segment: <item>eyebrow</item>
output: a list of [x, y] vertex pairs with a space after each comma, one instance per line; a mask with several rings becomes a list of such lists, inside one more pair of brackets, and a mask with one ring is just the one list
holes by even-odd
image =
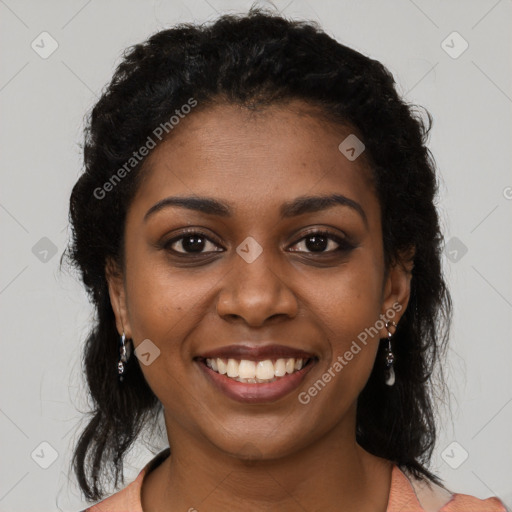
[[[361, 217], [368, 228], [368, 222], [366, 213], [359, 203], [341, 194], [333, 194], [324, 196], [301, 196], [291, 201], [284, 203], [280, 209], [280, 218], [289, 218], [309, 213], [319, 212], [337, 206], [343, 206], [348, 207], [357, 212]], [[178, 207], [201, 212], [201, 213], [223, 217], [228, 217], [232, 216], [233, 211], [229, 204], [225, 203], [213, 198], [193, 196], [177, 196], [165, 198], [159, 201], [148, 210], [143, 218], [145, 223], [150, 216], [163, 209], [169, 207]]]

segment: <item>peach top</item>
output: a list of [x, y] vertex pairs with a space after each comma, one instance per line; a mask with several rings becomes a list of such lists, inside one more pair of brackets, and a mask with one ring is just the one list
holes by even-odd
[[[483, 500], [469, 495], [450, 493], [441, 487], [434, 484], [430, 487], [423, 482], [406, 475], [398, 466], [393, 465], [390, 492], [386, 512], [508, 512], [503, 503], [496, 497], [491, 497]], [[146, 464], [134, 481], [120, 491], [87, 509], [82, 512], [143, 512], [141, 501], [141, 488], [144, 477], [168, 457], [171, 449], [166, 448]]]

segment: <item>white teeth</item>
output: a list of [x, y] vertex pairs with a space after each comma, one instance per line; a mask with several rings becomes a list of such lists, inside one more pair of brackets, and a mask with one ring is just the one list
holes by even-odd
[[[223, 375], [227, 373], [227, 365], [225, 361], [219, 358], [216, 359], [218, 369], [218, 373], [223, 374]], [[207, 359], [206, 361], [212, 361], [208, 359]]]
[[281, 377], [285, 375], [286, 373], [286, 361], [283, 359], [278, 359], [274, 365], [274, 372], [276, 377]]
[[227, 376], [230, 377], [238, 377], [239, 367], [239, 366], [238, 362], [233, 359], [229, 359], [227, 365]]
[[246, 360], [241, 360], [238, 366], [238, 376], [241, 378], [250, 379], [254, 379], [256, 376], [256, 364], [254, 361]]
[[269, 380], [275, 377], [275, 373], [274, 366], [271, 360], [259, 361], [256, 367], [256, 377], [261, 380]]
[[278, 378], [295, 372], [303, 368], [307, 360], [300, 358], [281, 358], [273, 361], [269, 359], [260, 361], [228, 359], [214, 358], [210, 359], [206, 359], [206, 365], [214, 371], [220, 374], [226, 375], [231, 378], [240, 382], [251, 383], [272, 382]]

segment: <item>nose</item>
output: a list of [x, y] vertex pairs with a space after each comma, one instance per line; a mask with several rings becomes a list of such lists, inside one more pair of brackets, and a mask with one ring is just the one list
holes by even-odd
[[217, 301], [217, 313], [226, 320], [230, 321], [241, 319], [250, 326], [258, 327], [275, 318], [293, 318], [297, 315], [298, 303], [295, 295], [287, 284], [287, 277], [282, 271], [282, 265], [276, 264], [276, 258], [271, 255], [269, 250], [264, 250], [256, 260], [249, 263], [237, 254], [234, 257], [233, 265], [230, 272], [225, 275], [223, 285]]

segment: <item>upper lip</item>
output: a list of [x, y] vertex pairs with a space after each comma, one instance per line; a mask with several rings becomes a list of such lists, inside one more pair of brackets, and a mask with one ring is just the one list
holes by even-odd
[[258, 346], [247, 344], [234, 344], [210, 350], [197, 357], [206, 359], [219, 358], [227, 359], [231, 358], [235, 359], [256, 360], [287, 358], [296, 358], [309, 359], [316, 356], [312, 353], [308, 352], [304, 350], [283, 345], [276, 344], [258, 345]]

